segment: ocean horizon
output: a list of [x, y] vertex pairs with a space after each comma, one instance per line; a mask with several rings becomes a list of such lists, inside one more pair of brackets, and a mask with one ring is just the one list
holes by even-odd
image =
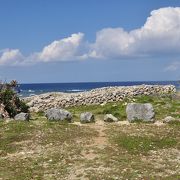
[[124, 82], [82, 82], [64, 83], [32, 83], [26, 84], [24, 83], [20, 84], [20, 91], [19, 95], [23, 97], [34, 96], [32, 95], [37, 95], [50, 92], [62, 92], [71, 93], [88, 91], [93, 89], [98, 88], [113, 86], [129, 86], [146, 84], [147, 85], [167, 85], [171, 84], [175, 86], [178, 90], [180, 88], [180, 84], [179, 81], [128, 81]]

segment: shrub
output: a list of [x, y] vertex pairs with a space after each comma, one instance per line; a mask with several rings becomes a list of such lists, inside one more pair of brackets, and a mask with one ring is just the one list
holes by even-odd
[[20, 99], [15, 91], [15, 89], [17, 86], [17, 82], [14, 80], [9, 83], [0, 83], [0, 104], [3, 104], [5, 107], [5, 109], [8, 113], [10, 117], [14, 117], [17, 114], [21, 112], [28, 112], [29, 107]]

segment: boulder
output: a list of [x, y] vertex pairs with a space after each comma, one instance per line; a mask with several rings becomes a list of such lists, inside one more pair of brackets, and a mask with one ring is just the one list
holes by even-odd
[[22, 112], [18, 114], [13, 118], [16, 120], [28, 121], [30, 117], [29, 113], [24, 113]]
[[48, 120], [59, 120], [61, 121], [66, 120], [71, 122], [72, 120], [72, 114], [66, 110], [62, 109], [51, 108], [51, 109], [46, 110], [45, 112], [45, 116], [46, 116]]
[[117, 118], [111, 114], [106, 114], [104, 117], [104, 121], [107, 122], [117, 122], [118, 120], [118, 118]]
[[128, 103], [126, 109], [127, 118], [129, 122], [132, 122], [136, 120], [141, 120], [147, 122], [153, 122], [154, 120], [154, 115], [155, 115], [153, 107], [151, 103], [147, 103], [143, 104], [139, 103]]
[[176, 120], [175, 118], [171, 116], [168, 116], [163, 119], [163, 123], [169, 123]]
[[80, 122], [83, 123], [88, 123], [96, 121], [95, 120], [94, 115], [90, 112], [83, 112], [85, 113], [81, 113], [80, 118]]

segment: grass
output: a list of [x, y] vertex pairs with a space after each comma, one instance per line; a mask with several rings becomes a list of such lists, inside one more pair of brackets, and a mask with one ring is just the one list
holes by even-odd
[[[95, 128], [97, 124], [91, 124], [80, 126], [63, 122], [64, 123], [54, 122], [48, 122], [45, 118], [39, 117], [27, 123], [23, 122], [0, 122], [0, 150], [1, 154], [0, 159], [0, 179], [13, 179], [18, 180], [41, 179], [68, 179], [70, 174], [75, 174], [70, 170], [75, 169], [80, 169], [80, 173], [76, 175], [80, 180], [83, 176], [89, 179], [156, 179], [160, 178], [176, 180], [178, 176], [178, 172], [176, 172], [178, 162], [177, 152], [180, 148], [180, 137], [178, 124], [169, 124], [165, 126], [159, 127], [152, 124], [144, 124], [134, 123], [129, 126], [119, 126], [115, 124], [105, 124], [105, 128], [104, 135], [108, 140], [106, 145], [103, 149], [97, 146], [92, 146], [92, 140], [99, 137], [99, 131]], [[96, 159], [89, 159], [81, 152], [94, 152]], [[156, 152], [158, 154], [152, 154], [152, 152]], [[146, 161], [141, 159], [146, 157]], [[4, 147], [10, 147], [14, 150], [7, 148]], [[169, 169], [168, 173], [164, 170]], [[166, 167], [162, 167], [164, 163]]]
[[171, 116], [176, 118], [180, 118], [180, 100], [178, 99], [173, 99], [171, 95], [165, 95], [161, 96], [140, 96], [136, 98], [135, 97], [135, 102], [144, 103], [152, 103], [155, 110], [156, 115], [156, 119], [162, 119], [166, 117], [167, 116]]
[[[81, 179], [86, 178], [91, 180], [98, 179], [104, 179], [108, 180], [117, 179], [162, 179], [175, 180], [180, 178], [180, 163], [179, 159], [180, 153], [180, 124], [178, 120], [162, 126], [158, 126], [153, 124], [141, 123], [133, 123], [130, 125], [124, 125], [117, 123], [104, 123], [102, 126], [96, 123], [79, 125], [65, 122], [50, 122], [45, 118], [43, 112], [31, 114], [30, 122], [10, 121], [0, 121], [0, 179], [6, 180], [11, 179], [17, 180], [42, 179], [48, 180], [59, 179]], [[105, 114], [110, 113], [122, 120], [126, 120], [126, 115], [125, 110], [127, 102], [137, 102], [142, 103], [151, 102], [155, 108], [156, 116], [156, 120], [161, 120], [167, 116], [179, 117], [179, 101], [168, 96], [142, 96], [137, 97], [132, 100], [127, 99], [123, 102], [109, 103], [103, 106], [98, 105], [92, 106], [86, 106], [66, 108], [73, 113], [74, 121], [79, 121], [79, 116], [81, 112], [89, 111], [95, 114], [96, 120], [102, 121]]]
[[130, 153], [134, 154], [141, 153], [139, 154], [144, 154], [150, 151], [150, 150], [154, 150], [159, 149], [168, 148], [176, 146], [177, 142], [178, 141], [172, 138], [167, 137], [163, 138], [151, 137], [133, 136], [128, 136], [124, 134], [121, 134], [115, 138], [115, 143], [118, 144], [119, 147], [123, 148], [129, 152]]
[[31, 133], [34, 128], [30, 124], [26, 122], [27, 123], [17, 122], [12, 122], [8, 123], [8, 125], [1, 122], [0, 125], [1, 132], [0, 133], [0, 155], [6, 154], [8, 153], [12, 153], [17, 151], [19, 147], [20, 146], [12, 143], [14, 142], [19, 142], [30, 138], [31, 137]]
[[161, 120], [168, 116], [171, 116], [176, 118], [180, 118], [180, 102], [178, 99], [174, 99], [173, 100], [172, 95], [164, 95], [160, 96], [138, 96], [133, 99], [125, 99], [124, 101], [120, 102], [108, 103], [102, 106], [100, 105], [96, 105], [82, 106], [66, 108], [73, 113], [75, 121], [78, 121], [80, 113], [87, 111], [89, 111], [95, 114], [96, 116], [108, 114], [112, 114], [120, 120], [126, 120], [126, 113], [125, 108], [126, 110], [126, 104], [131, 102], [142, 103], [152, 103], [155, 110], [155, 119], [157, 120]]
[[[64, 122], [63, 123], [55, 122], [49, 122], [45, 119], [39, 118], [28, 123], [22, 122], [7, 122], [9, 123], [1, 122], [0, 125], [0, 150], [1, 154], [0, 163], [0, 178], [7, 179], [15, 179], [19, 180], [32, 179], [50, 179], [58, 175], [59, 179], [61, 177], [69, 171], [69, 164], [73, 163], [73, 161], [78, 161], [81, 159], [79, 155], [83, 145], [89, 142], [92, 137], [97, 136], [97, 132], [91, 129], [86, 127], [82, 128], [78, 126]], [[53, 177], [48, 177], [51, 175]], [[54, 172], [57, 171], [57, 174]]]
[[176, 127], [179, 128], [180, 126], [180, 121], [178, 120], [174, 120], [176, 121], [172, 121], [168, 123], [170, 125], [176, 128]]
[[126, 116], [125, 109], [126, 107], [123, 102], [119, 102], [117, 103], [107, 103], [107, 104], [103, 106], [99, 105], [93, 105], [85, 106], [73, 107], [67, 108], [73, 115], [74, 121], [79, 121], [80, 114], [84, 112], [88, 112], [88, 111], [93, 113], [96, 117], [100, 117], [103, 118], [102, 116], [106, 114], [111, 114], [118, 118], [120, 121], [125, 120], [126, 120]]
[[[110, 145], [103, 150], [98, 151], [101, 155], [101, 159], [106, 168], [111, 167], [107, 172], [103, 173], [103, 175], [94, 171], [89, 172], [89, 177], [92, 179], [97, 179], [101, 177], [103, 179], [145, 179], [170, 179], [174, 180], [178, 179], [179, 175], [179, 168], [180, 162], [178, 159], [180, 152], [180, 139], [179, 126], [173, 125], [174, 126], [169, 125], [160, 127], [155, 126], [152, 124], [133, 124], [129, 126], [122, 126], [110, 125], [106, 132], [109, 139]], [[166, 168], [168, 170], [166, 173]]]

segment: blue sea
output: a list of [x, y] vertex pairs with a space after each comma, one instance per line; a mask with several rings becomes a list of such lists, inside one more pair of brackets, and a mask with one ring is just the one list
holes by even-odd
[[167, 85], [171, 84], [176, 86], [177, 90], [178, 89], [180, 88], [180, 83], [177, 81], [144, 81], [140, 82], [141, 81], [137, 82], [91, 82], [73, 83], [46, 83], [28, 84], [20, 84], [20, 96], [25, 97], [29, 96], [36, 95], [49, 92], [63, 92], [72, 93], [79, 92], [88, 91], [92, 89], [97, 88], [112, 86], [125, 86], [140, 85], [144, 84], [151, 85]]

